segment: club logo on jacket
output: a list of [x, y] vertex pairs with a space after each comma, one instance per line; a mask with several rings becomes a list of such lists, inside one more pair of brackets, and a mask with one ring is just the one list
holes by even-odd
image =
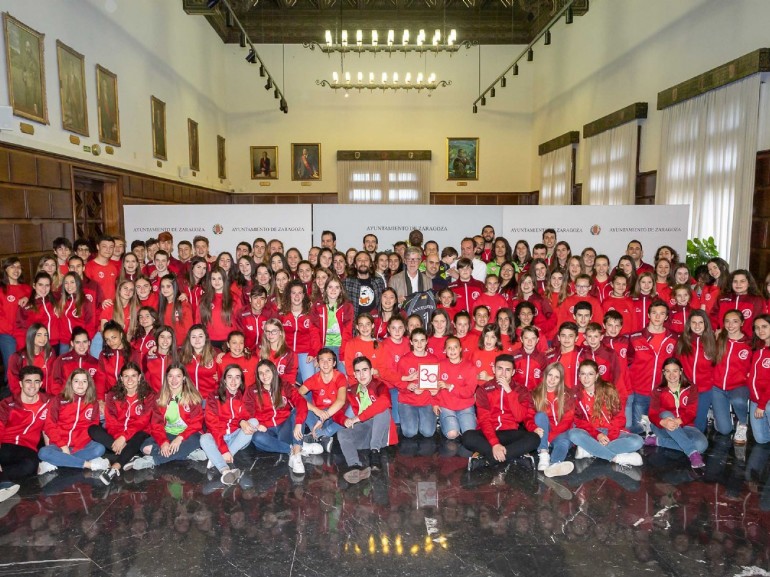
[[309, 319], [305, 318], [302, 324], [303, 328], [308, 329], [309, 329], [310, 325], [310, 323]]
[[752, 317], [753, 313], [754, 312], [750, 309], [744, 309], [742, 312], [744, 319], [749, 319]]
[[13, 295], [8, 294], [6, 298], [7, 302], [12, 303], [13, 303], [16, 301], [16, 297]]
[[681, 402], [683, 406], [687, 406], [689, 398], [689, 396], [688, 395], [684, 395], [681, 399]]
[[749, 351], [747, 350], [741, 350], [738, 354], [739, 359], [744, 360], [746, 360], [747, 359], [749, 355]]
[[674, 349], [674, 345], [673, 343], [669, 343], [666, 348], [666, 352], [669, 354], [672, 354]]
[[85, 411], [85, 417], [87, 420], [91, 420], [93, 415], [93, 409], [94, 408], [90, 407]]
[[103, 272], [101, 271], [100, 270], [97, 274], [97, 276], [101, 279], [103, 279], [105, 276]]
[[473, 300], [477, 300], [480, 296], [481, 295], [480, 291], [476, 290], [471, 292], [471, 296]]
[[88, 301], [93, 303], [93, 296], [89, 293], [85, 293], [85, 297]]
[[183, 404], [183, 408], [185, 412], [189, 413], [191, 412], [191, 408], [189, 404], [185, 404], [184, 406]]
[[278, 365], [277, 370], [279, 375], [284, 375], [285, 371], [285, 367], [283, 364], [279, 364], [281, 365]]
[[135, 409], [135, 413], [137, 416], [141, 416], [143, 413], [143, 405], [140, 403], [138, 403]]
[[763, 359], [762, 363], [762, 367], [768, 369], [766, 368], [770, 368], [770, 358], [766, 359]]
[[449, 377], [447, 373], [442, 373], [441, 376], [441, 380], [446, 382], [447, 381]]
[[533, 373], [533, 377], [536, 379], [540, 379], [541, 377], [541, 371], [538, 367], [538, 369], [535, 369]]
[[599, 374], [603, 376], [607, 371], [607, 367], [604, 365], [599, 365]]
[[86, 370], [88, 371], [88, 372], [92, 378], [94, 377], [97, 370], [96, 368], [90, 368]]

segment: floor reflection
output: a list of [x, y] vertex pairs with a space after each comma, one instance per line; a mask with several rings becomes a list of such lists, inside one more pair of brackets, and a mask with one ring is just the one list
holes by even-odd
[[199, 463], [190, 462], [141, 471], [128, 471], [108, 488], [88, 473], [58, 471], [26, 482], [17, 496], [0, 505], [1, 574], [166, 576], [229, 575], [418, 575], [422, 576], [567, 575], [709, 575], [766, 575], [769, 568], [770, 488], [768, 481], [769, 446], [752, 446], [737, 453], [729, 438], [716, 436], [706, 457], [707, 467], [700, 476], [693, 473], [684, 455], [660, 449], [645, 449], [645, 466], [640, 469], [622, 469], [600, 461], [578, 460], [574, 474], [550, 480], [521, 464], [466, 473], [467, 455], [459, 444], [431, 439], [406, 441], [389, 453], [382, 471], [351, 487], [338, 475], [340, 454], [313, 456], [306, 461], [307, 474], [299, 479], [290, 475], [285, 458], [258, 454], [250, 448], [235, 458], [246, 473], [236, 487], [225, 487]]

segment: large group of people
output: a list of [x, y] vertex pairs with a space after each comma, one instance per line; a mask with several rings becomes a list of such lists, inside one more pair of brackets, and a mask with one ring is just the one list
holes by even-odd
[[0, 282], [0, 338], [6, 397], [0, 404], [0, 501], [13, 495], [24, 477], [53, 474], [62, 467], [96, 470], [107, 486], [125, 470], [149, 468], [184, 459], [205, 461], [226, 486], [238, 482], [242, 472], [233, 463], [236, 453], [250, 444], [262, 451], [287, 455], [291, 474], [304, 475], [303, 458], [338, 448], [344, 458], [343, 478], [354, 485], [382, 467], [384, 449], [404, 438], [443, 436], [467, 448], [469, 471], [505, 462], [538, 469], [546, 477], [570, 475], [576, 459], [603, 458], [625, 471], [642, 465], [643, 445], [682, 451], [695, 471], [703, 468], [709, 426], [740, 448], [747, 444], [749, 429], [756, 443], [770, 443], [770, 277], [760, 289], [749, 270], [733, 270], [719, 257], [691, 271], [671, 246], [658, 247], [648, 265], [640, 242], [632, 240], [618, 263], [588, 247], [577, 253], [548, 228], [539, 244], [511, 243], [486, 225], [478, 236], [463, 238], [459, 248], [440, 247], [417, 230], [383, 253], [374, 234], [365, 235], [361, 249], [338, 250], [334, 231], [323, 231], [320, 247], [286, 249], [279, 239], [240, 242], [233, 253], [210, 254], [208, 238], [200, 236], [175, 244], [171, 232], [126, 246], [124, 238], [56, 239], [28, 285], [17, 257], [3, 260]]

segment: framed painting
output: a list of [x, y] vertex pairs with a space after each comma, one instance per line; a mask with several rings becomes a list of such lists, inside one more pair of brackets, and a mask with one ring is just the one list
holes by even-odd
[[278, 146], [250, 146], [251, 170], [251, 179], [278, 179]]
[[199, 144], [198, 123], [193, 120], [188, 118], [188, 135], [189, 157], [190, 169], [194, 171], [200, 171]]
[[478, 180], [479, 142], [479, 138], [450, 138], [447, 139], [447, 180]]
[[57, 57], [62, 118], [62, 129], [89, 137], [86, 97], [84, 56], [57, 39]]
[[292, 180], [299, 181], [304, 181], [321, 180], [321, 144], [301, 144], [292, 143], [291, 159], [292, 163]]
[[217, 166], [218, 178], [223, 180], [227, 178], [226, 163], [226, 139], [218, 134], [217, 139]]
[[166, 103], [151, 95], [152, 140], [153, 156], [161, 160], [167, 160], [166, 122]]
[[46, 99], [44, 60], [44, 35], [27, 26], [15, 19], [7, 13], [3, 13], [3, 20], [5, 33], [7, 76], [10, 102], [14, 115], [48, 125], [48, 115]]
[[120, 132], [119, 107], [117, 81], [117, 76], [105, 68], [97, 64], [96, 69], [97, 95], [97, 104], [99, 140], [104, 143], [116, 146], [120, 146]]

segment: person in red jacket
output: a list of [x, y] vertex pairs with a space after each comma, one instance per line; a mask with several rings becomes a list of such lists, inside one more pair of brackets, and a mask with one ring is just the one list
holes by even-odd
[[101, 456], [106, 452], [104, 446], [92, 440], [88, 434], [89, 426], [99, 424], [100, 412], [94, 383], [88, 372], [82, 369], [76, 369], [70, 376], [61, 395], [51, 400], [50, 408], [47, 416], [44, 430], [49, 443], [38, 451], [38, 455], [41, 461], [37, 474], [44, 474], [62, 467], [97, 470], [106, 470], [110, 465], [109, 461]]
[[17, 350], [24, 347], [28, 327], [35, 323], [39, 323], [46, 327], [49, 335], [49, 340], [52, 346], [57, 346], [61, 340], [59, 334], [60, 322], [51, 290], [51, 276], [44, 272], [38, 272], [35, 276], [33, 286], [33, 292], [27, 303], [23, 306], [18, 307], [16, 316], [14, 333], [16, 340]]
[[346, 401], [347, 379], [343, 374], [336, 370], [337, 360], [335, 353], [331, 349], [325, 348], [318, 352], [319, 371], [300, 386], [299, 393], [303, 396], [312, 395], [307, 404], [308, 414], [306, 422], [308, 428], [314, 438], [328, 440], [343, 427]]
[[120, 371], [123, 365], [131, 359], [131, 348], [122, 327], [114, 321], [109, 321], [105, 326], [103, 332], [103, 348], [98, 360], [98, 368], [94, 378], [97, 394], [102, 413], [104, 409], [104, 401], [106, 392], [112, 389], [117, 382]]
[[139, 366], [130, 360], [121, 370], [119, 379], [114, 388], [107, 393], [105, 403], [105, 421], [103, 427], [95, 424], [90, 426], [88, 431], [91, 438], [105, 447], [105, 455], [112, 465], [98, 477], [105, 485], [109, 485], [131, 461], [135, 457], [140, 454], [141, 447], [149, 436], [150, 421], [155, 400], [155, 395], [143, 377]]
[[586, 302], [590, 305], [591, 317], [589, 321], [598, 321], [602, 315], [602, 305], [600, 301], [594, 297], [590, 295], [592, 278], [588, 275], [584, 274], [579, 274], [575, 280], [575, 294], [570, 295], [559, 305], [556, 323], [559, 327], [565, 322], [570, 322], [574, 321], [577, 315], [576, 305], [581, 302]]
[[628, 335], [634, 332], [635, 318], [634, 307], [634, 303], [627, 295], [627, 290], [628, 278], [619, 272], [616, 272], [612, 278], [611, 284], [612, 290], [605, 298], [602, 303], [602, 308], [605, 314], [610, 311], [615, 311], [622, 316], [622, 330], [621, 334]]
[[174, 363], [168, 368], [163, 385], [153, 408], [150, 425], [151, 436], [142, 445], [143, 456], [134, 461], [133, 468], [138, 470], [157, 466], [168, 462], [187, 459], [199, 461], [206, 460], [205, 454], [200, 448], [200, 438], [203, 422], [202, 397], [187, 375], [185, 368], [181, 363]]
[[476, 429], [477, 423], [474, 404], [476, 389], [479, 383], [476, 370], [472, 363], [462, 358], [462, 346], [458, 337], [454, 336], [448, 338], [445, 345], [446, 360], [440, 361], [437, 387], [439, 391], [434, 400], [434, 413], [439, 416], [441, 431], [444, 436], [449, 439], [455, 439], [468, 431]]
[[43, 382], [42, 387], [45, 392], [52, 394], [49, 390], [52, 386], [53, 374], [53, 367], [56, 357], [49, 343], [49, 337], [47, 329], [41, 323], [33, 323], [27, 330], [25, 347], [10, 356], [8, 370], [8, 382], [11, 394], [15, 396], [20, 393], [20, 371], [25, 366], [31, 365], [39, 367], [43, 372]]
[[280, 319], [283, 325], [287, 344], [293, 351], [297, 357], [298, 375], [298, 382], [302, 383], [316, 373], [315, 358], [321, 348], [321, 330], [318, 317], [312, 309], [310, 299], [301, 281], [291, 281], [286, 289], [281, 307]]
[[749, 340], [743, 332], [744, 320], [743, 314], [738, 309], [727, 311], [722, 320], [722, 328], [717, 339], [717, 363], [715, 367], [712, 401], [715, 428], [721, 435], [731, 435], [734, 429], [732, 412], [737, 417], [738, 423], [735, 427], [733, 441], [737, 445], [745, 445], [747, 440], [748, 407], [749, 397], [748, 376], [751, 366], [751, 348]]
[[[19, 394], [3, 399], [0, 403], [0, 485], [21, 480], [36, 475], [39, 463], [37, 449], [41, 439], [49, 407], [49, 396], [40, 392], [43, 376], [41, 369], [34, 366], [26, 366], [20, 370], [21, 389]], [[0, 489], [12, 489], [12, 486], [4, 485]]]
[[675, 351], [675, 355], [682, 363], [684, 375], [698, 390], [698, 406], [694, 426], [702, 432], [706, 432], [708, 421], [708, 413], [711, 407], [712, 391], [717, 353], [716, 344], [716, 338], [706, 311], [699, 309], [691, 311], [686, 328], [679, 339]]
[[671, 301], [672, 301], [670, 314], [667, 323], [668, 328], [677, 335], [681, 335], [687, 326], [687, 321], [692, 310], [691, 299], [692, 292], [689, 286], [677, 284], [673, 287]]
[[323, 299], [314, 305], [314, 311], [319, 320], [320, 332], [320, 346], [329, 348], [337, 354], [340, 361], [337, 369], [346, 375], [345, 362], [345, 347], [353, 335], [353, 317], [354, 313], [353, 306], [343, 290], [341, 281], [337, 278], [330, 278], [326, 284], [323, 293]]
[[31, 287], [21, 282], [22, 276], [22, 268], [20, 260], [13, 255], [3, 260], [0, 266], [0, 352], [2, 356], [4, 370], [0, 379], [0, 385], [5, 384], [8, 364], [10, 356], [16, 351], [17, 347], [14, 335], [18, 309], [26, 305], [31, 293]]
[[716, 330], [722, 328], [722, 321], [727, 311], [736, 310], [740, 311], [743, 317], [742, 332], [750, 338], [752, 334], [752, 320], [764, 312], [765, 301], [752, 274], [747, 269], [734, 270], [730, 275], [730, 292], [722, 294], [711, 311], [712, 324]]
[[228, 336], [226, 351], [218, 355], [217, 359], [220, 374], [224, 374], [223, 369], [229, 365], [233, 364], [237, 365], [241, 368], [244, 385], [249, 385], [256, 381], [256, 368], [260, 359], [258, 354], [253, 355], [245, 348], [245, 336], [240, 331], [234, 330]]
[[190, 328], [187, 338], [181, 347], [179, 357], [180, 361], [185, 367], [186, 373], [189, 377], [193, 386], [199, 393], [202, 399], [206, 399], [217, 389], [220, 376], [216, 359], [220, 351], [213, 346], [204, 326], [197, 323]]
[[371, 358], [378, 377], [385, 382], [391, 392], [391, 402], [392, 416], [397, 425], [401, 424], [398, 410], [398, 389], [396, 385], [400, 379], [400, 374], [397, 367], [400, 359], [410, 352], [410, 344], [406, 336], [406, 326], [402, 317], [395, 316], [390, 318], [387, 324], [388, 337], [381, 342]]
[[565, 370], [565, 383], [569, 390], [574, 391], [578, 388], [578, 349], [576, 345], [579, 329], [577, 324], [573, 322], [566, 322], [559, 326], [557, 341], [554, 347], [548, 351], [545, 355], [546, 362], [560, 362]]
[[770, 414], [767, 407], [770, 402], [770, 315], [762, 314], [754, 320], [753, 326], [754, 330], [753, 352], [748, 382], [750, 394], [749, 417], [754, 438], [758, 444], [770, 443]]
[[94, 380], [98, 366], [98, 360], [89, 354], [91, 343], [87, 330], [81, 327], [77, 327], [73, 331], [70, 343], [70, 350], [66, 353], [56, 358], [53, 364], [51, 378], [49, 381], [49, 396], [58, 396], [63, 389], [69, 376], [75, 369], [79, 368], [86, 369]]
[[303, 475], [305, 471], [302, 456], [321, 453], [324, 449], [317, 443], [303, 443], [303, 430], [308, 414], [308, 404], [295, 385], [283, 383], [275, 365], [270, 360], [262, 359], [257, 366], [257, 382], [246, 388], [243, 400], [249, 419], [239, 424], [244, 433], [253, 435], [252, 442], [258, 450], [289, 455], [288, 466], [295, 475]]
[[66, 352], [72, 337], [73, 330], [78, 327], [83, 327], [88, 331], [89, 339], [93, 338], [98, 329], [98, 317], [96, 313], [94, 303], [89, 300], [82, 288], [80, 276], [75, 273], [69, 272], [63, 277], [61, 295], [56, 307], [60, 323], [60, 352]]
[[523, 329], [521, 333], [521, 348], [513, 354], [514, 366], [514, 372], [513, 379], [516, 386], [522, 387], [530, 391], [534, 390], [538, 385], [542, 377], [542, 371], [547, 363], [545, 355], [538, 350], [539, 334], [539, 330], [534, 326], [528, 326]]
[[638, 435], [624, 431], [625, 416], [616, 387], [602, 379], [599, 373], [598, 365], [592, 360], [584, 360], [579, 367], [579, 377], [581, 388], [576, 397], [575, 418], [576, 427], [569, 431], [569, 440], [578, 447], [574, 458], [579, 459], [594, 456], [624, 466], [642, 466], [642, 458], [637, 452], [643, 445], [643, 439]]
[[701, 454], [708, 448], [708, 439], [694, 425], [698, 402], [698, 389], [685, 378], [681, 361], [672, 357], [663, 362], [663, 379], [652, 395], [649, 414], [653, 434], [645, 438], [645, 446], [657, 446], [684, 452], [689, 458], [692, 468], [697, 469], [706, 467]]
[[574, 396], [566, 387], [564, 379], [564, 367], [559, 363], [551, 363], [545, 367], [543, 381], [532, 393], [532, 407], [534, 414], [528, 421], [527, 428], [537, 434], [540, 439], [538, 450], [538, 471], [542, 471], [546, 477], [564, 476], [574, 471], [574, 463], [565, 460], [571, 444], [568, 434], [574, 423]]
[[267, 292], [263, 287], [256, 285], [250, 291], [248, 305], [240, 311], [236, 318], [235, 324], [238, 330], [244, 334], [245, 340], [245, 347], [254, 355], [259, 356], [259, 347], [266, 321], [272, 317], [271, 313], [266, 309], [266, 305], [268, 297]]
[[201, 436], [200, 444], [212, 467], [216, 468], [221, 473], [221, 482], [226, 485], [233, 485], [241, 478], [241, 471], [233, 466], [234, 455], [252, 441], [252, 434], [246, 434], [239, 423], [248, 420], [248, 413], [244, 401], [245, 380], [243, 371], [238, 364], [229, 364], [225, 367], [218, 390], [208, 398], [205, 410], [205, 420], [207, 432]]
[[157, 328], [155, 332], [154, 340], [156, 344], [154, 351], [145, 355], [141, 361], [142, 373], [151, 390], [156, 394], [160, 392], [167, 368], [173, 363], [178, 361], [178, 352], [175, 334], [171, 327], [162, 325]]
[[344, 350], [345, 366], [345, 373], [348, 377], [348, 384], [355, 384], [355, 378], [352, 368], [352, 361], [356, 358], [363, 356], [371, 359], [380, 342], [373, 337], [374, 325], [374, 318], [368, 313], [364, 312], [359, 314], [356, 319], [356, 335], [346, 343]]
[[479, 426], [464, 432], [462, 438], [463, 446], [473, 453], [468, 462], [468, 471], [489, 465], [493, 461], [501, 463], [517, 461], [537, 448], [541, 440], [536, 433], [527, 431], [522, 425], [526, 422], [530, 409], [529, 394], [513, 383], [514, 362], [511, 355], [501, 353], [494, 362], [494, 378], [473, 389]]
[[227, 273], [219, 268], [215, 268], [210, 271], [205, 284], [204, 292], [200, 300], [199, 315], [200, 322], [206, 329], [213, 346], [221, 348], [226, 340], [228, 334], [233, 330], [239, 304], [230, 292], [230, 284], [227, 280]]
[[473, 269], [473, 264], [471, 260], [467, 258], [460, 258], [457, 263], [458, 279], [448, 286], [457, 297], [455, 307], [459, 310], [464, 310], [470, 312], [474, 309], [476, 300], [481, 296], [484, 291], [484, 284], [472, 277]]
[[499, 292], [500, 281], [498, 276], [494, 274], [487, 274], [484, 285], [485, 291], [475, 300], [474, 308], [478, 306], [484, 306], [488, 309], [490, 318], [494, 318], [500, 309], [508, 306], [508, 301]]
[[[372, 375], [372, 363], [367, 357], [358, 357], [352, 364], [357, 383], [347, 388], [347, 399], [348, 407], [345, 412], [344, 428], [337, 433], [338, 439], [347, 467], [342, 477], [351, 485], [369, 477], [372, 469], [377, 470], [382, 468], [382, 448], [398, 442], [395, 424], [391, 417], [391, 399], [387, 385]], [[362, 464], [359, 455], [359, 450], [369, 450], [369, 463]]]
[[400, 378], [395, 384], [398, 389], [399, 414], [401, 419], [401, 432], [405, 438], [413, 438], [419, 433], [426, 438], [432, 438], [436, 430], [436, 416], [433, 411], [433, 398], [437, 393], [438, 389], [421, 389], [419, 385], [420, 372], [420, 365], [439, 364], [439, 358], [427, 351], [428, 342], [427, 333], [422, 329], [415, 329], [410, 335], [410, 342], [413, 350], [401, 358], [397, 366]]
[[187, 335], [189, 329], [193, 323], [193, 313], [190, 304], [185, 300], [179, 300], [180, 290], [176, 276], [172, 273], [167, 275], [160, 280], [158, 314], [160, 323], [173, 328], [177, 342], [183, 342]]

